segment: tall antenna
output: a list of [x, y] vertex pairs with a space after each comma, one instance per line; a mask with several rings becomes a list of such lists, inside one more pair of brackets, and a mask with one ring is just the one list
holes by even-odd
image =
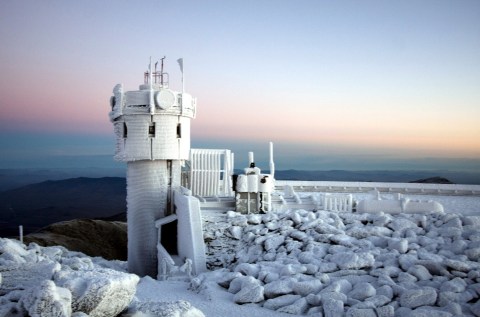
[[150, 84], [149, 90], [150, 88], [149, 95], [149, 101], [150, 113], [152, 116], [155, 112], [155, 108], [153, 94], [154, 94], [153, 90], [152, 67], [152, 58], [150, 55], [149, 72], [149, 86]]
[[184, 71], [184, 67], [183, 58], [179, 58], [177, 61], [180, 67], [180, 68], [182, 75], [182, 93], [185, 93], [185, 88]]
[[164, 59], [167, 57], [165, 56], [162, 58], [161, 59], [161, 84], [163, 88], [164, 80], [164, 70], [163, 72], [164, 68]]

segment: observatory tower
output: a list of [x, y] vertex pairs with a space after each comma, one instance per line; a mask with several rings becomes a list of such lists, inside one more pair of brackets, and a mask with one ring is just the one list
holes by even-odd
[[[190, 120], [196, 116], [196, 99], [183, 91], [179, 92], [169, 89], [168, 73], [163, 72], [164, 56], [161, 60], [160, 70], [157, 71], [158, 62], [153, 66], [150, 60], [149, 70], [144, 74], [144, 83], [135, 91], [125, 91], [121, 83], [114, 87], [111, 102], [110, 120], [113, 124], [116, 137], [116, 149], [115, 160], [127, 162], [127, 210], [128, 232], [128, 268], [130, 272], [143, 276], [148, 275], [156, 278], [157, 270], [157, 231], [154, 221], [172, 213], [172, 190], [181, 186], [181, 168], [185, 160], [189, 159], [190, 143]], [[183, 59], [178, 59], [182, 73], [182, 87], [183, 85]]]

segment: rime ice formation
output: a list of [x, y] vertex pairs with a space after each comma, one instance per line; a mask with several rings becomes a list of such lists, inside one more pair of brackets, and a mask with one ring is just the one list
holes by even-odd
[[[480, 316], [480, 255], [479, 251], [480, 231], [480, 197], [437, 196], [445, 207], [445, 213], [417, 214], [358, 213], [318, 210], [289, 210], [246, 215], [232, 211], [224, 212], [209, 210], [202, 211], [205, 239], [208, 243], [207, 263], [211, 270], [192, 279], [190, 283], [180, 280], [157, 281], [147, 276], [139, 280], [136, 275], [125, 273], [128, 263], [88, 257], [78, 252], [71, 252], [62, 247], [40, 247], [33, 243], [27, 246], [15, 240], [0, 239], [0, 316], [69, 316], [70, 309], [73, 316], [118, 316], [119, 305], [127, 310], [119, 316], [213, 316], [287, 317], [292, 315], [331, 316]], [[366, 194], [353, 194], [354, 200], [363, 199]], [[299, 193], [299, 199], [304, 199], [306, 194]]]
[[[272, 310], [298, 315], [329, 316], [480, 316], [478, 301], [480, 300], [480, 254], [478, 250], [480, 238], [480, 216], [464, 216], [460, 214], [444, 213], [420, 214], [356, 213], [297, 210], [289, 210], [261, 215], [255, 214], [245, 215], [234, 212], [227, 212], [221, 222], [218, 216], [206, 222], [206, 237], [222, 237], [221, 241], [213, 238], [208, 244], [208, 264], [212, 267], [228, 267], [220, 274], [206, 273], [195, 278], [193, 282], [198, 289], [211, 288], [210, 281], [215, 279], [217, 284], [233, 295], [233, 302], [256, 304]], [[220, 244], [222, 253], [215, 250]]]
[[142, 276], [146, 275], [157, 276], [157, 245], [158, 239], [154, 221], [172, 213], [172, 190], [181, 186], [181, 164], [189, 158], [190, 142], [190, 119], [195, 117], [196, 107], [196, 101], [192, 96], [184, 92], [177, 92], [168, 88], [168, 74], [163, 72], [163, 58], [161, 71], [152, 68], [152, 62], [149, 69], [145, 74], [145, 81], [138, 91], [124, 91], [122, 84], [115, 86], [111, 100], [112, 109], [109, 115], [110, 119], [113, 124], [116, 137], [116, 148], [115, 159], [120, 161], [127, 162], [127, 208], [128, 230], [128, 259], [129, 271]]
[[71, 252], [62, 247], [40, 247], [32, 242], [28, 247], [16, 240], [0, 239], [0, 270], [2, 274], [2, 282], [0, 286], [0, 316], [33, 316], [37, 317], [56, 316], [69, 316], [73, 313], [83, 313], [89, 316], [116, 316], [128, 307], [134, 296], [139, 277], [132, 274], [125, 273], [122, 265], [98, 258], [95, 262], [89, 257], [77, 252]]

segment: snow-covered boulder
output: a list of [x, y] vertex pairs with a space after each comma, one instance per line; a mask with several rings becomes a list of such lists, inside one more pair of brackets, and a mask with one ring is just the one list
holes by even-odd
[[300, 315], [304, 313], [307, 309], [308, 308], [308, 304], [305, 298], [303, 297], [291, 304], [277, 309], [278, 312], [282, 312], [291, 314], [296, 315]]
[[28, 313], [30, 317], [69, 317], [72, 313], [72, 299], [70, 291], [67, 289], [56, 286], [53, 281], [45, 280], [35, 287], [29, 289], [24, 292], [20, 301], [20, 302]]
[[54, 262], [47, 260], [45, 260], [38, 263], [26, 262], [21, 264], [5, 266], [1, 267], [2, 273], [2, 283], [0, 286], [0, 290], [4, 292], [16, 289], [28, 289], [37, 285], [44, 280], [51, 280], [56, 272], [61, 271], [61, 266], [58, 262]]
[[58, 272], [54, 277], [54, 281], [58, 286], [66, 288], [72, 293], [72, 309], [74, 312], [81, 311], [93, 317], [98, 316], [116, 316], [126, 308], [131, 302], [136, 290], [136, 286], [140, 278], [136, 275], [126, 273], [104, 268], [90, 271], [79, 271], [67, 270]]
[[293, 293], [293, 285], [296, 281], [292, 278], [285, 278], [283, 279], [274, 281], [265, 285], [264, 288], [264, 293], [266, 298], [274, 298], [278, 296], [289, 294]]
[[330, 259], [333, 262], [342, 269], [359, 269], [368, 267], [372, 267], [375, 261], [374, 257], [371, 253], [365, 252], [361, 253], [347, 252], [343, 252], [341, 253], [337, 253], [332, 255]]
[[263, 307], [273, 310], [276, 310], [282, 307], [284, 307], [290, 305], [294, 303], [301, 298], [302, 298], [302, 296], [289, 294], [290, 295], [283, 295], [275, 298], [269, 299], [264, 302]]
[[150, 301], [134, 302], [129, 310], [134, 316], [143, 317], [157, 316], [162, 317], [205, 317], [205, 315], [199, 310], [186, 301], [179, 300], [174, 302], [164, 302]]
[[412, 289], [405, 290], [402, 294], [400, 298], [400, 303], [401, 307], [414, 308], [422, 306], [427, 306], [435, 304], [437, 297], [437, 292], [434, 288], [430, 287], [424, 287], [426, 288]]
[[374, 296], [376, 292], [375, 288], [369, 283], [363, 282], [365, 283], [360, 283], [356, 284], [352, 290], [347, 294], [350, 297], [358, 300], [361, 301], [365, 300], [366, 298]]
[[260, 282], [255, 279], [252, 278], [248, 279], [243, 279], [240, 291], [235, 294], [233, 299], [235, 303], [241, 304], [250, 303], [256, 303], [260, 302], [264, 300], [264, 289]]

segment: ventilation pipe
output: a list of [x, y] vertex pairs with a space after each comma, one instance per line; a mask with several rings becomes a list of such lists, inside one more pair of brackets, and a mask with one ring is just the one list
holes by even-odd
[[272, 178], [274, 178], [275, 170], [275, 166], [273, 158], [273, 142], [270, 142], [269, 145], [269, 162], [270, 174]]
[[255, 168], [254, 157], [254, 153], [252, 152], [248, 152], [249, 162], [249, 167], [253, 168], [254, 166]]

